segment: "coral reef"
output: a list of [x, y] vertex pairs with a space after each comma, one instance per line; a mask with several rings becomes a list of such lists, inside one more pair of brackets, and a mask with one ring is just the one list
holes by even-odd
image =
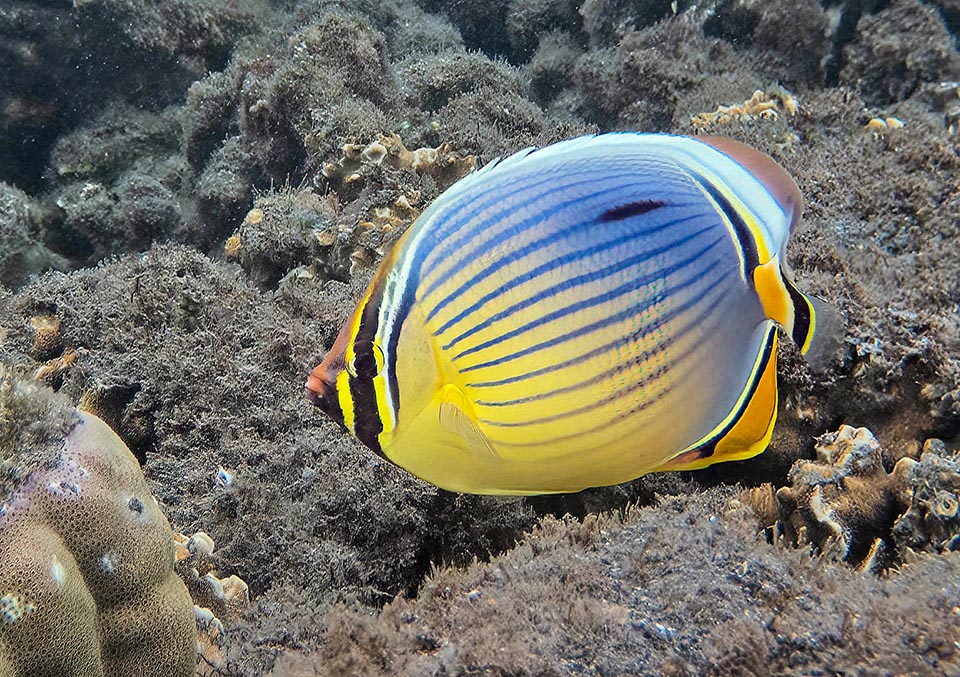
[[719, 105], [714, 112], [702, 113], [692, 116], [690, 124], [699, 131], [705, 130], [714, 125], [725, 125], [734, 122], [751, 122], [756, 119], [765, 120], [776, 120], [779, 115], [779, 107], [782, 106], [784, 111], [789, 115], [797, 115], [798, 105], [795, 98], [788, 92], [782, 89], [771, 94], [757, 89], [750, 98], [742, 104], [729, 106]]
[[917, 553], [960, 550], [960, 516], [958, 512], [958, 494], [960, 490], [960, 454], [949, 455], [941, 440], [927, 440], [918, 461], [907, 456], [898, 460], [890, 472], [884, 468], [882, 447], [868, 429], [843, 426], [836, 432], [825, 435], [817, 440], [815, 461], [798, 460], [789, 473], [790, 486], [775, 490], [770, 484], [746, 491], [737, 501], [751, 505], [772, 540], [782, 540], [795, 546], [810, 546], [815, 552], [862, 569], [877, 571], [917, 560]]
[[156, 112], [180, 99], [192, 80], [207, 70], [221, 68], [239, 36], [258, 30], [257, 16], [262, 5], [255, 0], [240, 0], [225, 5], [212, 0], [147, 2], [142, 0], [85, 0], [72, 3], [54, 3], [25, 0], [0, 7], [0, 35], [4, 42], [0, 54], [0, 179], [33, 190], [42, 186], [48, 152], [59, 136], [81, 125], [113, 103], [121, 102]]
[[249, 605], [249, 586], [235, 574], [222, 579], [217, 576], [214, 541], [204, 532], [198, 532], [190, 537], [175, 533], [176, 551], [176, 570], [186, 585], [195, 604], [194, 609], [198, 635], [198, 675], [221, 675], [226, 667], [223, 651], [226, 639], [224, 623], [228, 624]]
[[426, 176], [432, 181], [431, 194], [444, 189], [473, 169], [476, 163], [473, 156], [460, 157], [448, 144], [408, 150], [398, 135], [383, 135], [370, 144], [345, 144], [341, 158], [322, 167], [321, 175], [339, 191], [321, 197], [310, 188], [295, 190], [289, 187], [274, 190], [259, 196], [238, 229], [224, 244], [228, 260], [237, 261], [256, 284], [264, 288], [273, 288], [287, 274], [316, 275], [323, 279], [347, 280], [359, 269], [370, 269], [420, 212], [418, 206], [424, 202], [422, 181]]
[[880, 445], [867, 429], [842, 426], [838, 432], [822, 436], [816, 445], [817, 461], [799, 460], [787, 476], [792, 486], [779, 489], [776, 494], [785, 538], [795, 544], [810, 543], [824, 554], [867, 569], [879, 569], [890, 564], [894, 545], [888, 537], [893, 522], [902, 512], [910, 459], [902, 459], [890, 474], [884, 469]]
[[0, 181], [0, 283], [14, 289], [25, 282], [29, 277], [52, 267], [65, 267], [65, 262], [49, 250], [40, 240], [43, 220], [41, 208], [23, 192]]
[[[36, 365], [29, 353], [35, 336], [28, 318], [41, 312], [60, 318], [62, 344], [75, 347], [78, 361], [64, 376], [61, 392], [90, 406], [116, 425], [145, 464], [144, 470], [169, 519], [183, 531], [205, 530], [217, 534], [218, 569], [234, 573], [249, 584], [252, 606], [224, 635], [226, 657], [253, 666], [287, 644], [309, 643], [317, 635], [308, 618], [338, 599], [356, 599], [372, 605], [415, 587], [435, 561], [460, 562], [509, 548], [535, 517], [528, 503], [455, 496], [439, 491], [374, 458], [302, 402], [303, 374], [333, 340], [362, 287], [311, 277], [291, 276], [269, 297], [260, 292], [237, 266], [213, 261], [186, 247], [158, 246], [142, 256], [131, 256], [68, 276], [47, 276], [16, 299], [17, 306], [28, 314], [22, 320], [0, 296], [0, 326], [10, 328], [0, 358], [28, 369]], [[289, 630], [274, 638], [279, 603], [292, 593], [299, 599], [278, 621]], [[86, 277], [80, 289], [74, 276]]]
[[956, 599], [960, 554], [922, 558], [887, 580], [835, 566], [821, 566], [800, 552], [778, 549], [756, 540], [755, 521], [746, 509], [722, 510], [729, 493], [715, 490], [700, 495], [664, 499], [654, 506], [628, 510], [624, 516], [542, 521], [514, 550], [468, 567], [435, 569], [414, 599], [395, 599], [375, 617], [360, 609], [340, 605], [320, 618], [325, 638], [317, 653], [291, 651], [276, 663], [277, 674], [616, 674], [713, 675], [812, 674], [825, 665], [844, 673], [950, 674], [960, 668]]
[[905, 464], [907, 509], [894, 523], [891, 534], [901, 561], [914, 561], [916, 552], [935, 552], [960, 551], [960, 512], [957, 505], [960, 500], [960, 451], [948, 454], [945, 446], [941, 440], [928, 440], [925, 444], [918, 462], [903, 458], [897, 465]]
[[0, 515], [0, 670], [4, 674], [43, 674], [76, 675], [103, 674], [192, 675], [196, 661], [196, 634], [188, 591], [173, 571], [174, 553], [171, 529], [144, 481], [135, 459], [107, 425], [90, 414], [73, 410], [61, 398], [4, 370], [0, 375], [0, 457], [3, 473]]
[[412, 171], [419, 174], [431, 176], [437, 184], [439, 189], [444, 190], [476, 167], [476, 158], [471, 155], [460, 157], [453, 150], [450, 143], [445, 143], [435, 148], [427, 147], [409, 150], [405, 147], [401, 138], [397, 134], [380, 135], [378, 140], [365, 145], [348, 144], [343, 147], [343, 156], [335, 163], [325, 164], [321, 171], [324, 177], [336, 183], [344, 182], [351, 183], [359, 180], [362, 176], [360, 171], [363, 166], [383, 166], [391, 169]]
[[868, 105], [883, 105], [908, 98], [925, 84], [957, 79], [960, 75], [960, 60], [954, 42], [941, 17], [933, 8], [917, 0], [895, 0], [887, 8], [877, 14], [864, 16], [857, 25], [857, 39], [845, 48], [845, 64], [840, 73], [840, 81], [858, 88]]
[[[214, 559], [189, 565], [206, 596], [195, 616], [209, 671], [262, 674], [273, 668], [324, 672], [535, 672], [785, 673], [956, 672], [955, 454], [960, 426], [960, 249], [954, 246], [960, 214], [955, 0], [877, 2], [504, 0], [484, 4], [433, 0], [297, 0], [291, 3], [98, 0], [70, 3], [18, 0], [0, 7], [0, 354], [2, 362], [45, 383], [106, 421], [125, 441], [178, 531], [216, 535]], [[846, 319], [844, 351], [825, 373], [812, 373], [787, 341], [780, 352], [780, 417], [769, 451], [749, 462], [722, 465], [691, 475], [663, 475], [579, 495], [503, 502], [444, 494], [371, 457], [302, 401], [303, 375], [324, 354], [385, 250], [466, 165], [447, 176], [414, 170], [439, 149], [482, 164], [521, 148], [583, 133], [629, 129], [695, 134], [694, 116], [724, 103], [747, 101], [755, 91], [795, 93], [801, 110], [756, 124], [721, 111], [711, 129], [771, 154], [799, 183], [807, 206], [786, 254], [802, 285], [837, 305]], [[787, 487], [798, 505], [783, 517], [774, 487], [760, 489], [764, 526], [782, 520], [778, 548], [757, 539], [758, 523], [744, 511], [725, 512], [714, 484], [753, 486]], [[853, 420], [882, 440], [824, 438], [833, 460], [796, 462], [814, 456], [814, 438]], [[226, 612], [216, 593], [235, 585], [223, 571], [249, 582], [250, 605]], [[1, 606], [21, 623], [40, 613], [30, 597], [14, 592]], [[536, 517], [569, 512], [588, 525], [550, 521], [515, 549]], [[631, 512], [624, 522], [590, 515], [638, 501], [657, 506]], [[831, 558], [779, 547], [790, 533]], [[885, 570], [878, 580], [832, 559]], [[0, 484], [21, 481], [7, 463]]]
[[56, 174], [57, 187], [52, 197], [61, 218], [48, 226], [46, 237], [55, 243], [60, 252], [78, 263], [96, 262], [112, 251], [142, 249], [153, 241], [169, 237], [182, 222], [179, 192], [183, 186], [184, 167], [177, 157], [178, 122], [172, 111], [156, 114], [120, 106], [110, 108], [89, 124], [61, 137], [52, 149], [52, 161]]

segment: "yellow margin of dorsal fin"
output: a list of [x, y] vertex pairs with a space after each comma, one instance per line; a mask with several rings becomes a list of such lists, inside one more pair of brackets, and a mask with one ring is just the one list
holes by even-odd
[[780, 258], [778, 254], [769, 261], [755, 268], [753, 276], [757, 293], [766, 316], [779, 324], [791, 337], [814, 371], [823, 371], [833, 359], [841, 344], [843, 333], [843, 321], [836, 309], [824, 301], [801, 292], [782, 268]]
[[440, 424], [442, 428], [463, 438], [471, 452], [481, 461], [488, 461], [500, 460], [500, 456], [488, 438], [478, 426], [476, 422], [465, 410], [468, 405], [464, 393], [456, 386], [452, 384], [447, 384], [438, 392]]
[[777, 380], [776, 369], [777, 331], [775, 326], [771, 325], [764, 340], [764, 348], [760, 352], [747, 386], [731, 413], [708, 434], [654, 471], [696, 470], [721, 462], [748, 459], [764, 451], [769, 444], [777, 414]]

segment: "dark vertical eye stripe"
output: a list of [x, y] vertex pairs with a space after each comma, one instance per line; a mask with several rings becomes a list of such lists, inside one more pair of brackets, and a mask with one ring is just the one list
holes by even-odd
[[642, 200], [629, 203], [613, 208], [607, 210], [600, 215], [599, 220], [605, 222], [622, 220], [647, 213], [664, 206], [665, 202], [658, 200]]
[[[359, 440], [379, 455], [385, 458], [378, 437], [383, 430], [383, 424], [378, 410], [375, 386], [372, 378], [364, 378], [351, 375], [348, 379], [353, 407], [354, 433]], [[355, 351], [358, 346], [372, 345], [377, 331], [379, 308], [383, 293], [382, 285], [375, 289], [365, 304], [361, 315], [361, 319], [353, 345]]]
[[747, 281], [751, 288], [755, 288], [753, 277], [753, 272], [760, 262], [757, 246], [750, 229], [730, 202], [704, 177], [693, 174], [694, 179], [701, 185], [716, 202], [725, 216], [729, 219], [734, 228], [738, 243], [743, 254], [746, 268], [743, 272], [743, 276]]
[[325, 396], [323, 400], [324, 404], [322, 408], [325, 413], [342, 426], [344, 425], [344, 417], [335, 384], [329, 386], [329, 396]]

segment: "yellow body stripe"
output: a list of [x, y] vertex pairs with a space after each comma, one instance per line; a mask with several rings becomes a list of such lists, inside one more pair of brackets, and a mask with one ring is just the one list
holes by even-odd
[[381, 423], [383, 428], [378, 437], [382, 446], [385, 447], [390, 441], [395, 424], [394, 417], [394, 413], [387, 399], [386, 387], [388, 387], [385, 379], [382, 373], [373, 380], [375, 391], [376, 401]]
[[780, 324], [788, 334], [792, 334], [794, 326], [795, 311], [781, 271], [779, 256], [775, 256], [768, 262], [757, 267], [754, 272], [754, 283], [766, 316]]
[[343, 423], [346, 428], [352, 432], [355, 432], [354, 417], [354, 407], [349, 385], [349, 374], [345, 369], [337, 377], [337, 381], [336, 385], [338, 398], [343, 418]]
[[803, 298], [809, 310], [809, 325], [805, 339], [802, 346], [800, 346], [801, 353], [805, 356], [808, 352], [817, 329], [817, 314], [813, 305], [805, 295]]

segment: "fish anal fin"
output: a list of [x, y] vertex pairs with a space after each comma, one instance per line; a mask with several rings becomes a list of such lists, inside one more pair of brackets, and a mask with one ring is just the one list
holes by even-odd
[[483, 461], [501, 461], [500, 457], [490, 440], [479, 427], [476, 422], [465, 409], [466, 397], [458, 387], [448, 384], [439, 391], [439, 415], [441, 427], [448, 432], [458, 435], [463, 439], [466, 445], [477, 459]]
[[758, 369], [759, 373], [751, 385], [752, 392], [731, 421], [722, 424], [701, 442], [686, 450], [656, 469], [660, 471], [696, 470], [721, 462], [743, 460], [757, 455], [766, 449], [771, 438], [777, 413], [777, 386], [776, 359], [777, 337], [775, 329], [771, 329], [768, 347], [764, 352]]

